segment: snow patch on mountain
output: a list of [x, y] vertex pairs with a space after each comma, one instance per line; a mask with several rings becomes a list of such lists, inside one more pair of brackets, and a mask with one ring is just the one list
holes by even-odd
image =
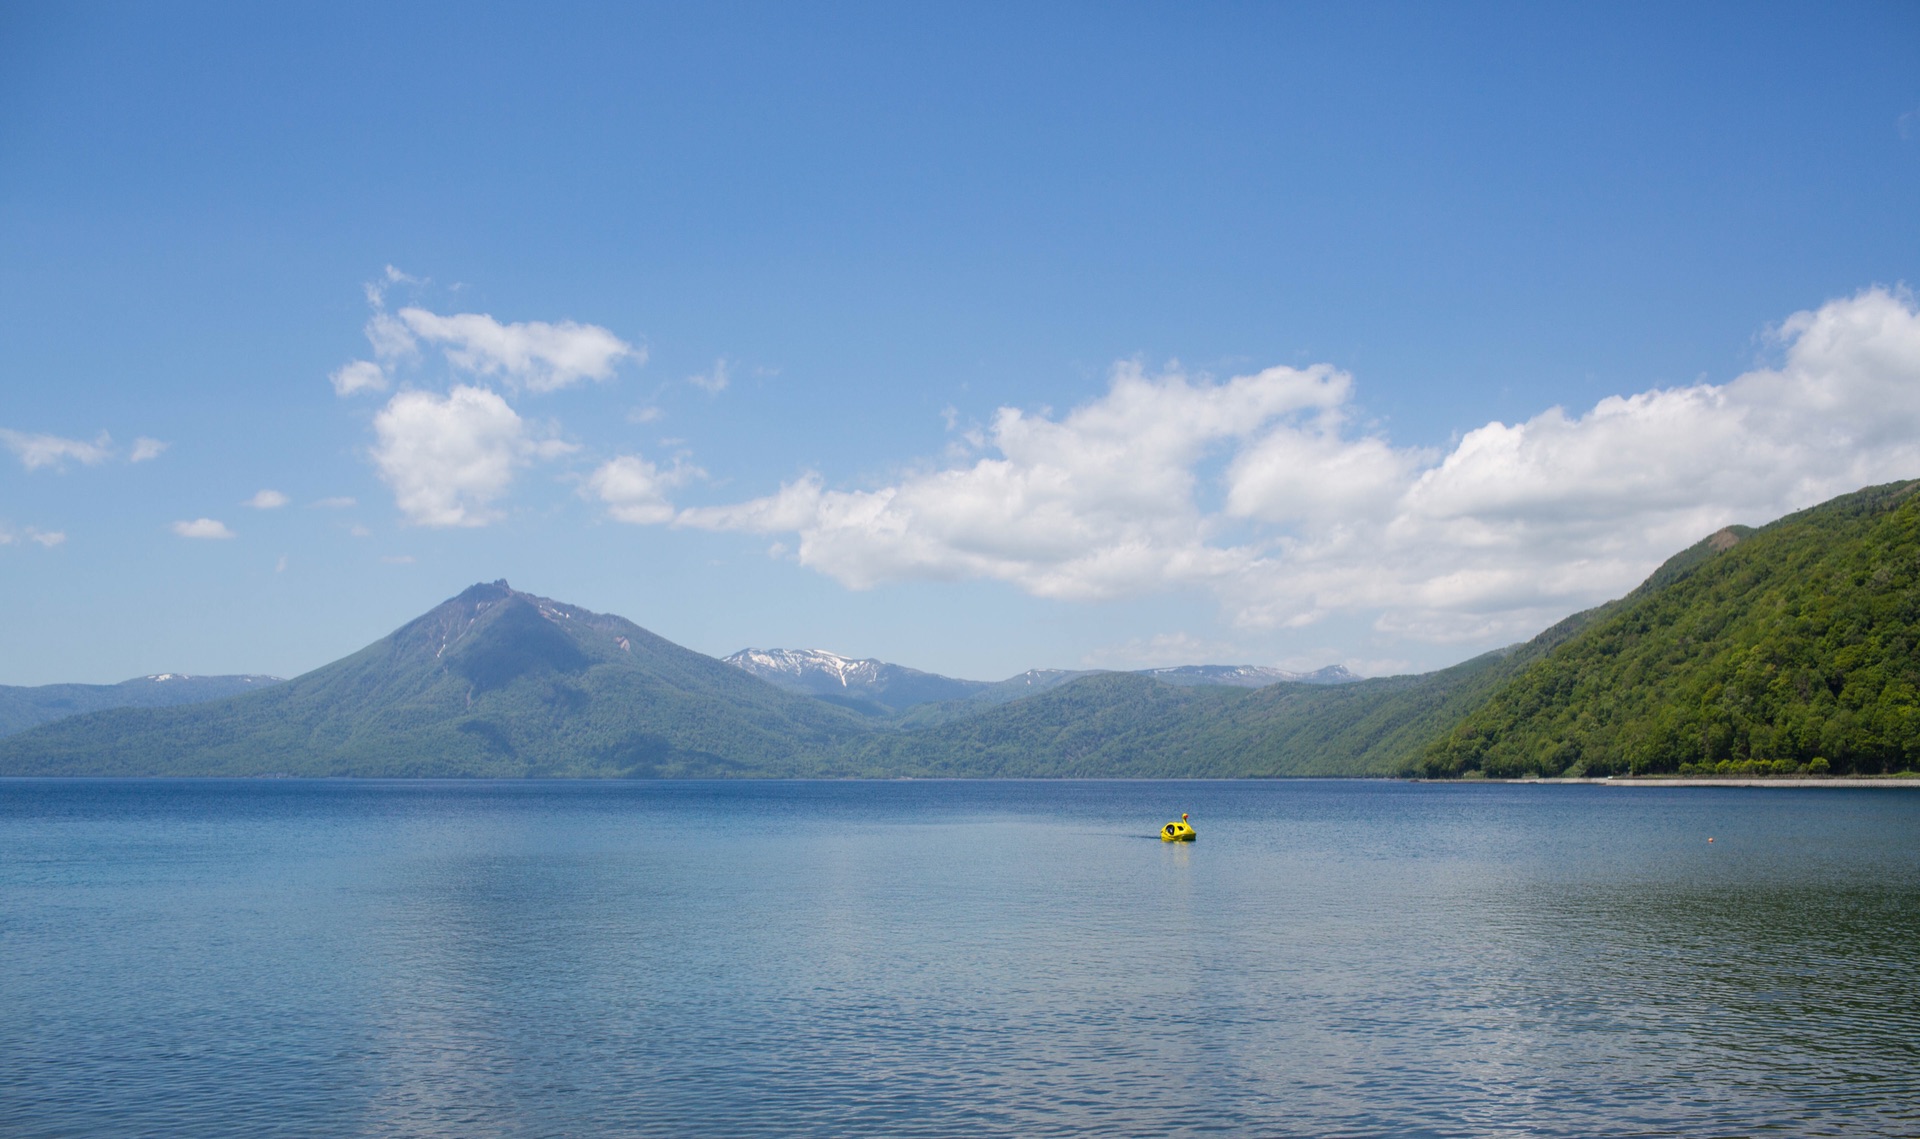
[[727, 663], [768, 679], [776, 676], [800, 679], [829, 678], [844, 688], [873, 684], [879, 680], [883, 669], [894, 667], [875, 659], [854, 659], [823, 650], [746, 649], [722, 659]]

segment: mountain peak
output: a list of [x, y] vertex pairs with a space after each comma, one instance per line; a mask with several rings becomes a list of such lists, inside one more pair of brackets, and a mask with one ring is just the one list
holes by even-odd
[[458, 602], [476, 604], [503, 600], [515, 593], [505, 578], [489, 583], [475, 583], [451, 600]]

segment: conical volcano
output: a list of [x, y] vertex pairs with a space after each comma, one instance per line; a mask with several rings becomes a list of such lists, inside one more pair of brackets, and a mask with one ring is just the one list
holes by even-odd
[[0, 774], [193, 775], [248, 774], [519, 777], [540, 775], [673, 776], [828, 773], [831, 756], [864, 727], [857, 717], [816, 700], [784, 692], [714, 658], [677, 646], [626, 620], [520, 592], [498, 581], [473, 586], [359, 652], [264, 691], [190, 707], [116, 710], [71, 718], [0, 742]]

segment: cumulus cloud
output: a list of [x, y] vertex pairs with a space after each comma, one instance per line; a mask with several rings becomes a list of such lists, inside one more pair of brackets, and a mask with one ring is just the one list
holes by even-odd
[[364, 328], [364, 332], [378, 360], [391, 364], [418, 356], [418, 344], [413, 334], [402, 320], [384, 311], [377, 311], [369, 320]]
[[402, 308], [396, 317], [378, 313], [369, 327], [369, 336], [383, 355], [398, 356], [411, 349], [416, 340], [440, 346], [454, 368], [474, 375], [500, 378], [510, 388], [538, 393], [558, 390], [585, 380], [607, 381], [621, 361], [645, 362], [645, 351], [623, 341], [606, 328], [572, 321], [503, 323], [486, 314], [465, 313], [442, 316], [417, 307]]
[[127, 460], [132, 463], [138, 463], [156, 459], [170, 447], [170, 443], [144, 436], [136, 437]]
[[250, 507], [263, 510], [276, 509], [286, 506], [290, 500], [288, 496], [276, 490], [268, 489], [262, 489], [243, 504]]
[[342, 398], [366, 391], [385, 391], [389, 385], [386, 374], [380, 365], [370, 361], [356, 360], [350, 362], [328, 376], [336, 394]]
[[669, 522], [676, 516], [667, 492], [704, 472], [678, 461], [664, 470], [640, 456], [621, 455], [607, 462], [593, 472], [581, 489], [582, 495], [598, 499], [607, 506], [608, 514], [617, 521], [635, 524], [655, 524]]
[[353, 359], [328, 377], [338, 396], [387, 391], [419, 357], [423, 345], [439, 348], [457, 374], [495, 380], [511, 392], [549, 393], [585, 381], [608, 381], [622, 362], [645, 363], [646, 349], [628, 343], [604, 327], [572, 321], [504, 323], [485, 313], [439, 314], [416, 305], [388, 311], [388, 292], [395, 286], [427, 283], [388, 265], [381, 277], [364, 285], [367, 302], [373, 310], [364, 328], [374, 359]]
[[85, 465], [98, 465], [113, 456], [112, 440], [104, 431], [90, 442], [46, 434], [35, 434], [0, 428], [0, 442], [17, 457], [28, 471], [49, 468], [62, 471], [69, 460]]
[[1275, 368], [1217, 383], [1175, 370], [1150, 375], [1133, 363], [1117, 366], [1107, 393], [1059, 418], [1003, 407], [966, 459], [924, 466], [874, 490], [837, 490], [808, 473], [759, 500], [681, 511], [678, 525], [798, 537], [798, 560], [856, 589], [913, 578], [991, 578], [1049, 598], [1101, 598], [1187, 587], [1211, 591], [1243, 627], [1301, 626], [1335, 613], [1369, 616], [1381, 632], [1431, 641], [1491, 640], [1525, 635], [1571, 610], [1626, 591], [1665, 557], [1731, 521], [1763, 521], [1862, 485], [1920, 475], [1920, 316], [1910, 295], [1875, 288], [1790, 317], [1774, 333], [1781, 361], [1721, 385], [1701, 384], [1608, 398], [1580, 413], [1553, 407], [1521, 423], [1486, 423], [1438, 452], [1400, 446], [1356, 423], [1352, 378], [1330, 367]]
[[560, 440], [536, 438], [522, 418], [497, 393], [485, 388], [459, 384], [445, 397], [422, 391], [404, 391], [395, 395], [375, 417], [373, 458], [380, 477], [393, 489], [397, 504], [411, 524], [436, 527], [484, 526], [500, 517], [492, 505], [507, 491], [517, 471], [537, 460], [556, 457], [574, 449]]
[[[364, 329], [374, 359], [352, 361], [329, 377], [338, 395], [401, 388], [374, 417], [375, 442], [370, 454], [379, 475], [393, 490], [397, 504], [409, 524], [440, 527], [481, 527], [501, 517], [498, 505], [522, 468], [578, 449], [556, 438], [557, 426], [533, 430], [514, 408], [523, 394], [553, 392], [585, 382], [610, 380], [622, 364], [643, 364], [648, 353], [603, 327], [570, 320], [503, 322], [482, 313], [439, 314], [414, 304], [388, 311], [389, 291], [426, 282], [389, 265], [382, 276], [364, 287], [372, 312]], [[439, 349], [456, 380], [446, 395], [414, 389], [420, 355]], [[616, 492], [631, 492], [632, 476], [615, 472], [602, 480]], [[608, 503], [618, 517], [645, 513], [634, 499]], [[351, 506], [352, 498], [322, 500], [321, 506]], [[672, 472], [653, 472], [665, 480]]]
[[236, 534], [219, 521], [203, 517], [190, 521], [177, 521], [172, 524], [172, 531], [181, 537], [193, 539], [232, 539]]
[[350, 496], [335, 496], [319, 499], [312, 504], [313, 508], [330, 509], [344, 509], [351, 508], [357, 505], [357, 499]]
[[830, 491], [816, 475], [805, 476], [766, 498], [731, 506], [688, 510], [678, 520], [695, 527], [798, 534], [798, 559], [857, 589], [906, 578], [988, 578], [1008, 581], [1042, 597], [1107, 598], [1163, 586], [1224, 580], [1245, 571], [1257, 555], [1251, 548], [1210, 544], [1207, 539], [1217, 525], [1196, 503], [1199, 463], [1224, 448], [1245, 447], [1262, 428], [1278, 423], [1320, 430], [1336, 430], [1352, 384], [1349, 376], [1325, 366], [1301, 370], [1279, 367], [1219, 384], [1196, 381], [1176, 371], [1150, 377], [1135, 363], [1118, 366], [1107, 395], [1056, 420], [1010, 408], [1000, 408], [982, 442], [993, 453], [964, 466], [918, 471], [894, 485], [871, 491]]

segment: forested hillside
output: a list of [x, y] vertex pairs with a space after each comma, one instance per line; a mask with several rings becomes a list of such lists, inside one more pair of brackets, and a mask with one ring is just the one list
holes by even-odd
[[1491, 776], [1682, 772], [1781, 773], [1792, 771], [1874, 773], [1911, 767], [1920, 754], [1920, 481], [1870, 488], [1782, 519], [1642, 590], [1514, 678], [1426, 750], [1421, 767], [1434, 776], [1479, 771]]
[[1430, 674], [1375, 679], [1342, 685], [1291, 682], [1255, 689], [1221, 686], [1177, 686], [1140, 674], [1103, 673], [1084, 676], [1044, 693], [910, 731], [874, 734], [858, 741], [846, 767], [865, 773], [943, 776], [1088, 777], [1252, 777], [1322, 775], [1395, 775], [1411, 772], [1423, 744], [1462, 715], [1516, 668], [1518, 650], [1503, 650]]

